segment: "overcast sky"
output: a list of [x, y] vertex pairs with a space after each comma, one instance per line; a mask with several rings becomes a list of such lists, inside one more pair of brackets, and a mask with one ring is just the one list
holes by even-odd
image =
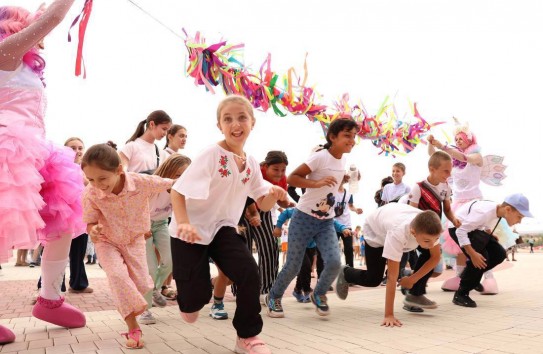
[[[540, 143], [542, 128], [540, 102], [543, 92], [543, 40], [543, 4], [540, 0], [506, 1], [501, 0], [475, 1], [398, 0], [366, 1], [218, 1], [134, 0], [180, 35], [184, 27], [190, 35], [200, 30], [211, 45], [223, 38], [230, 43], [245, 43], [245, 64], [257, 71], [268, 53], [272, 53], [272, 68], [281, 74], [293, 66], [299, 74], [303, 71], [304, 55], [308, 53], [309, 84], [322, 94], [321, 103], [328, 105], [348, 91], [354, 103], [362, 101], [370, 113], [376, 112], [385, 96], [394, 97], [400, 116], [409, 115], [408, 100], [418, 102], [421, 115], [429, 121], [448, 121], [453, 115], [469, 122], [486, 154], [504, 155], [508, 175], [502, 187], [483, 187], [485, 198], [500, 201], [509, 193], [521, 192], [530, 197], [532, 212], [543, 221], [543, 203], [539, 189], [542, 158]], [[88, 146], [111, 139], [122, 145], [134, 131], [137, 123], [153, 110], [163, 109], [171, 115], [176, 123], [186, 126], [189, 132], [186, 154], [192, 157], [205, 146], [222, 139], [215, 125], [215, 108], [223, 95], [220, 91], [214, 96], [185, 76], [186, 52], [183, 41], [155, 22], [126, 0], [95, 1], [85, 43], [86, 81], [73, 76], [75, 45], [66, 42], [68, 26], [81, 8], [84, 1], [78, 0], [68, 17], [46, 40], [48, 108], [47, 125], [49, 138], [60, 143], [70, 136], [80, 136]], [[283, 149], [290, 158], [289, 172], [304, 161], [312, 147], [323, 141], [320, 128], [302, 116], [277, 117], [271, 112], [257, 114], [257, 123], [245, 149], [260, 161], [268, 150]], [[355, 204], [368, 212], [374, 209], [373, 195], [381, 178], [389, 174], [393, 163], [399, 161], [407, 165], [406, 182], [410, 185], [427, 177], [427, 151], [422, 145], [411, 154], [395, 158], [376, 155], [379, 151], [368, 141], [362, 141], [347, 158], [361, 169], [362, 177], [360, 192], [355, 197]], [[30, 8], [37, 7], [41, 0], [0, 0], [1, 4], [13, 3]], [[445, 140], [441, 127], [433, 133]]]

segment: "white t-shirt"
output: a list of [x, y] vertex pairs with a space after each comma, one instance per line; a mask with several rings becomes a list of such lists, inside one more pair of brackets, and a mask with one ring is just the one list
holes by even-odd
[[392, 201], [410, 192], [410, 187], [405, 184], [402, 182], [398, 184], [392, 183], [390, 183], [386, 185], [385, 186], [382, 193], [381, 199], [387, 203]]
[[172, 210], [171, 199], [171, 195], [167, 191], [161, 192], [163, 193], [153, 195], [149, 200], [150, 211], [151, 221], [159, 221], [167, 219], [171, 216]]
[[[440, 201], [450, 200], [452, 192], [451, 188], [449, 187], [448, 183], [440, 183], [436, 185], [431, 184], [427, 179], [425, 185], [431, 189], [435, 194], [435, 195], [439, 197]], [[419, 204], [421, 196], [421, 192], [420, 187], [418, 183], [416, 183], [411, 190], [409, 194], [409, 202]]]
[[[247, 195], [255, 200], [267, 194], [272, 185], [263, 179], [258, 161], [251, 156], [247, 156], [246, 169], [240, 173], [234, 159], [234, 154], [222, 148], [218, 144], [214, 144], [201, 152], [174, 185], [173, 189], [185, 196], [188, 216], [191, 224], [196, 228], [199, 236], [203, 239], [195, 243], [206, 245], [210, 244], [220, 227], [228, 226], [236, 228], [245, 206]], [[173, 214], [169, 229], [171, 236], [175, 237], [177, 230], [177, 223]]]
[[282, 228], [281, 237], [281, 243], [288, 243], [288, 227], [283, 226], [285, 227]]
[[[149, 143], [139, 137], [136, 140], [128, 143], [120, 150], [128, 159], [127, 172], [140, 172], [155, 169], [157, 168], [157, 158], [155, 144]], [[165, 159], [169, 156], [164, 150], [158, 148], [159, 154], [159, 165], [163, 163]]]
[[[338, 191], [338, 184], [331, 186], [325, 186], [318, 188], [307, 188], [305, 193], [301, 197], [296, 207], [299, 210], [318, 219], [328, 219], [333, 218], [335, 214], [333, 209], [335, 205], [336, 201], [334, 194]], [[343, 155], [341, 159], [334, 158], [326, 148], [311, 155], [305, 163], [310, 169], [311, 173], [306, 178], [313, 180], [319, 180], [325, 177], [332, 176], [340, 183], [343, 179], [345, 172], [345, 167], [346, 159]]]
[[414, 249], [418, 247], [418, 243], [410, 231], [410, 225], [413, 219], [422, 211], [409, 205], [396, 203], [391, 203], [377, 209], [366, 217], [363, 229], [365, 242], [372, 247], [377, 248], [384, 247], [382, 257], [395, 261], [400, 261], [403, 253]]
[[341, 224], [350, 229], [352, 228], [351, 216], [351, 212], [349, 208], [349, 205], [353, 204], [353, 195], [346, 190], [344, 190], [345, 194], [345, 200], [344, 197], [344, 193], [342, 192], [336, 191], [335, 196], [335, 203], [334, 207], [343, 207], [343, 213], [339, 216], [335, 216], [335, 219]]
[[490, 201], [483, 200], [479, 201], [469, 202], [459, 207], [455, 212], [456, 217], [461, 221], [462, 225], [456, 229], [456, 233], [460, 246], [464, 246], [470, 244], [470, 242], [467, 234], [472, 231], [477, 230], [483, 230], [488, 229], [493, 230], [499, 219], [497, 215], [497, 203]]

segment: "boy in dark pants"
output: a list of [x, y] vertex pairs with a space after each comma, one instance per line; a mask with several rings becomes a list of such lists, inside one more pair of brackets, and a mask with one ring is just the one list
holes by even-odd
[[392, 203], [384, 206], [376, 210], [367, 217], [363, 226], [366, 246], [365, 250], [367, 270], [356, 269], [346, 266], [341, 269], [336, 282], [336, 293], [340, 299], [344, 299], [348, 296], [349, 283], [370, 287], [376, 287], [381, 283], [386, 265], [388, 266], [388, 279], [386, 287], [385, 316], [381, 325], [388, 326], [402, 326], [401, 322], [395, 318], [393, 308], [399, 269], [399, 263], [403, 253], [414, 249], [420, 246], [424, 249], [430, 249], [430, 257], [420, 269], [410, 276], [402, 278], [399, 282], [402, 287], [409, 289], [422, 278], [433, 270], [439, 261], [440, 257], [440, 247], [437, 242], [442, 231], [441, 220], [434, 211], [422, 211], [406, 204]]
[[504, 261], [506, 257], [506, 251], [498, 242], [496, 238], [492, 235], [501, 218], [505, 218], [509, 226], [520, 223], [523, 217], [533, 217], [529, 210], [529, 201], [523, 194], [513, 194], [505, 198], [501, 205], [491, 201], [476, 201], [464, 205], [457, 210], [456, 214], [462, 223], [461, 227], [448, 229], [454, 241], [458, 243], [468, 258], [465, 270], [461, 275], [460, 286], [453, 299], [454, 304], [466, 307], [477, 307], [477, 303], [469, 297], [469, 292], [478, 286], [484, 273]]

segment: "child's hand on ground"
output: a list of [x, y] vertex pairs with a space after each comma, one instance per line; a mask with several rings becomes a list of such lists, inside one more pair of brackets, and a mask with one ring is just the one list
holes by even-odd
[[100, 242], [105, 240], [105, 236], [102, 233], [103, 229], [103, 225], [101, 224], [97, 224], [93, 226], [92, 227], [89, 232], [89, 236], [91, 237], [91, 241], [94, 243]]
[[389, 327], [393, 327], [396, 326], [401, 327], [402, 325], [402, 323], [392, 315], [393, 316], [386, 316], [381, 324], [381, 326]]
[[398, 286], [400, 286], [403, 288], [407, 289], [411, 289], [413, 286], [415, 282], [412, 278], [411, 280], [411, 276], [407, 276], [409, 277], [402, 277], [398, 282]]
[[189, 224], [184, 223], [182, 224], [178, 224], [177, 233], [176, 237], [188, 243], [194, 243], [197, 241], [201, 240], [201, 238], [198, 234], [196, 230], [193, 226]]
[[324, 186], [328, 186], [332, 187], [337, 184], [337, 180], [332, 176], [327, 176], [329, 177], [325, 177], [315, 182], [315, 184], [314, 188], [319, 188]]

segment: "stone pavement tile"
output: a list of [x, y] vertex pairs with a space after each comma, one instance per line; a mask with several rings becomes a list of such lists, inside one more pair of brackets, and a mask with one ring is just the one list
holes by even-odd
[[53, 339], [44, 339], [40, 340], [36, 340], [28, 342], [29, 344], [28, 349], [45, 348], [53, 346]]
[[18, 351], [17, 354], [44, 354], [46, 353], [45, 348], [35, 348], [37, 349], [32, 349], [28, 350]]
[[194, 345], [190, 343], [185, 340], [175, 340], [171, 341], [166, 339], [165, 344], [173, 350], [178, 352], [183, 350], [194, 349], [195, 347]]
[[76, 336], [68, 336], [66, 337], [59, 337], [53, 338], [54, 346], [68, 345], [71, 344], [79, 343]]
[[95, 353], [99, 354], [124, 354], [124, 353], [120, 347], [115, 347], [117, 348], [112, 348], [100, 349]]
[[13, 352], [20, 351], [28, 349], [28, 343], [26, 342], [15, 342], [11, 343], [3, 345], [0, 351], [2, 353]]
[[90, 342], [91, 342], [102, 339], [96, 334], [83, 334], [79, 335], [76, 335], [77, 340], [79, 343]]
[[74, 344], [71, 344], [70, 346], [73, 352], [76, 353], [88, 351], [94, 351], [98, 349], [94, 343], [94, 342], [90, 341], [92, 342], [86, 342]]
[[73, 352], [71, 346], [67, 344], [63, 344], [65, 345], [60, 345], [56, 346], [56, 345], [52, 347], [46, 348], [46, 354], [72, 354]]

